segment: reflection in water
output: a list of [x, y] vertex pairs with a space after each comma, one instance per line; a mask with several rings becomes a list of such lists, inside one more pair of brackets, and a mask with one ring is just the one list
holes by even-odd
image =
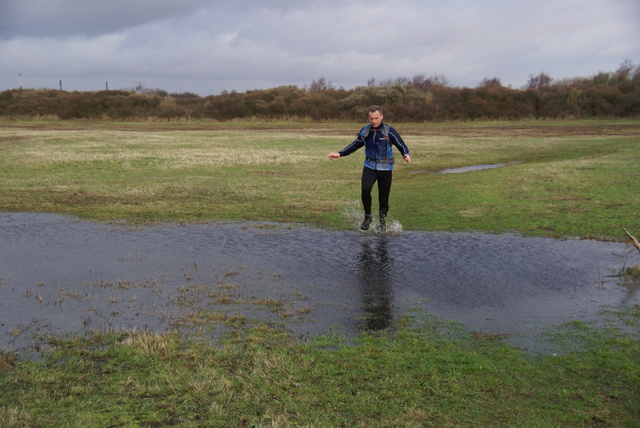
[[362, 305], [363, 317], [361, 329], [372, 331], [385, 329], [390, 326], [392, 318], [392, 288], [391, 279], [392, 261], [388, 251], [386, 240], [382, 238], [376, 241], [363, 242], [361, 251], [358, 257], [357, 266], [357, 272], [358, 286], [362, 294]]

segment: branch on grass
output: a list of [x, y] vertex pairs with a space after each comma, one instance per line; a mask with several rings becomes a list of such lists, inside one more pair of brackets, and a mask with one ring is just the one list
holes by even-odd
[[621, 226], [623, 230], [631, 240], [633, 244], [638, 250], [640, 253], [640, 243], [637, 238], [630, 234], [625, 227], [621, 225]]

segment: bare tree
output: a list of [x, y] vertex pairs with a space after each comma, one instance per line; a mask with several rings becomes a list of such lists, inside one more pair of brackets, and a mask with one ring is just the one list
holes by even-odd
[[550, 86], [553, 80], [548, 74], [542, 72], [535, 76], [530, 75], [526, 85], [526, 89], [538, 89]]
[[634, 68], [634, 64], [631, 60], [627, 58], [623, 63], [621, 63], [616, 71], [616, 75], [622, 80], [624, 80], [630, 77], [632, 72]]
[[497, 77], [492, 77], [494, 78], [484, 78], [478, 85], [478, 87], [497, 86], [502, 86], [501, 79]]
[[445, 76], [440, 74], [433, 74], [431, 77], [427, 78], [428, 83], [429, 81], [429, 86], [447, 86], [450, 84], [449, 83]]
[[317, 80], [313, 80], [310, 87], [310, 91], [313, 92], [322, 92], [327, 90], [328, 89], [332, 89], [333, 85], [332, 86], [331, 82], [327, 82], [325, 78], [323, 77], [322, 77]]
[[413, 76], [410, 83], [416, 88], [421, 89], [427, 89], [433, 86], [448, 86], [448, 82], [444, 75], [439, 75], [435, 74], [430, 77], [426, 77], [425, 74], [419, 74], [414, 76]]
[[413, 76], [411, 80], [411, 84], [415, 87], [421, 89], [425, 89], [425, 83], [426, 79], [424, 74], [420, 74]]

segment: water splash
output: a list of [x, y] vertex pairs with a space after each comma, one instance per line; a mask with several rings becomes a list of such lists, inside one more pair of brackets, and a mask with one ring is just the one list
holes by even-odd
[[[365, 231], [361, 231], [363, 233], [373, 235], [397, 235], [401, 234], [403, 227], [399, 221], [395, 220], [388, 221], [383, 231], [380, 227], [378, 219], [374, 215], [374, 220], [369, 229]], [[360, 225], [363, 219], [363, 213], [358, 201], [354, 201], [345, 208], [345, 215], [349, 222], [356, 228], [360, 230]]]
[[351, 224], [355, 227], [359, 228], [359, 226], [363, 218], [363, 214], [358, 202], [354, 201], [346, 207], [344, 213], [350, 224]]
[[392, 222], [388, 222], [384, 231], [380, 231], [378, 227], [378, 234], [391, 235], [400, 235], [403, 229], [402, 225], [399, 221], [395, 220], [390, 221]]

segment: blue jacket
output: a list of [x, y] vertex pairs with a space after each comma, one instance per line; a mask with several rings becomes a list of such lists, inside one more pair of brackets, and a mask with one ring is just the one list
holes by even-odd
[[340, 156], [346, 156], [365, 146], [365, 157], [364, 166], [374, 170], [389, 171], [393, 169], [394, 159], [392, 150], [392, 146], [396, 146], [403, 156], [409, 154], [409, 149], [395, 129], [383, 123], [382, 122], [378, 128], [374, 128], [369, 124], [362, 128], [352, 143], [339, 152]]

